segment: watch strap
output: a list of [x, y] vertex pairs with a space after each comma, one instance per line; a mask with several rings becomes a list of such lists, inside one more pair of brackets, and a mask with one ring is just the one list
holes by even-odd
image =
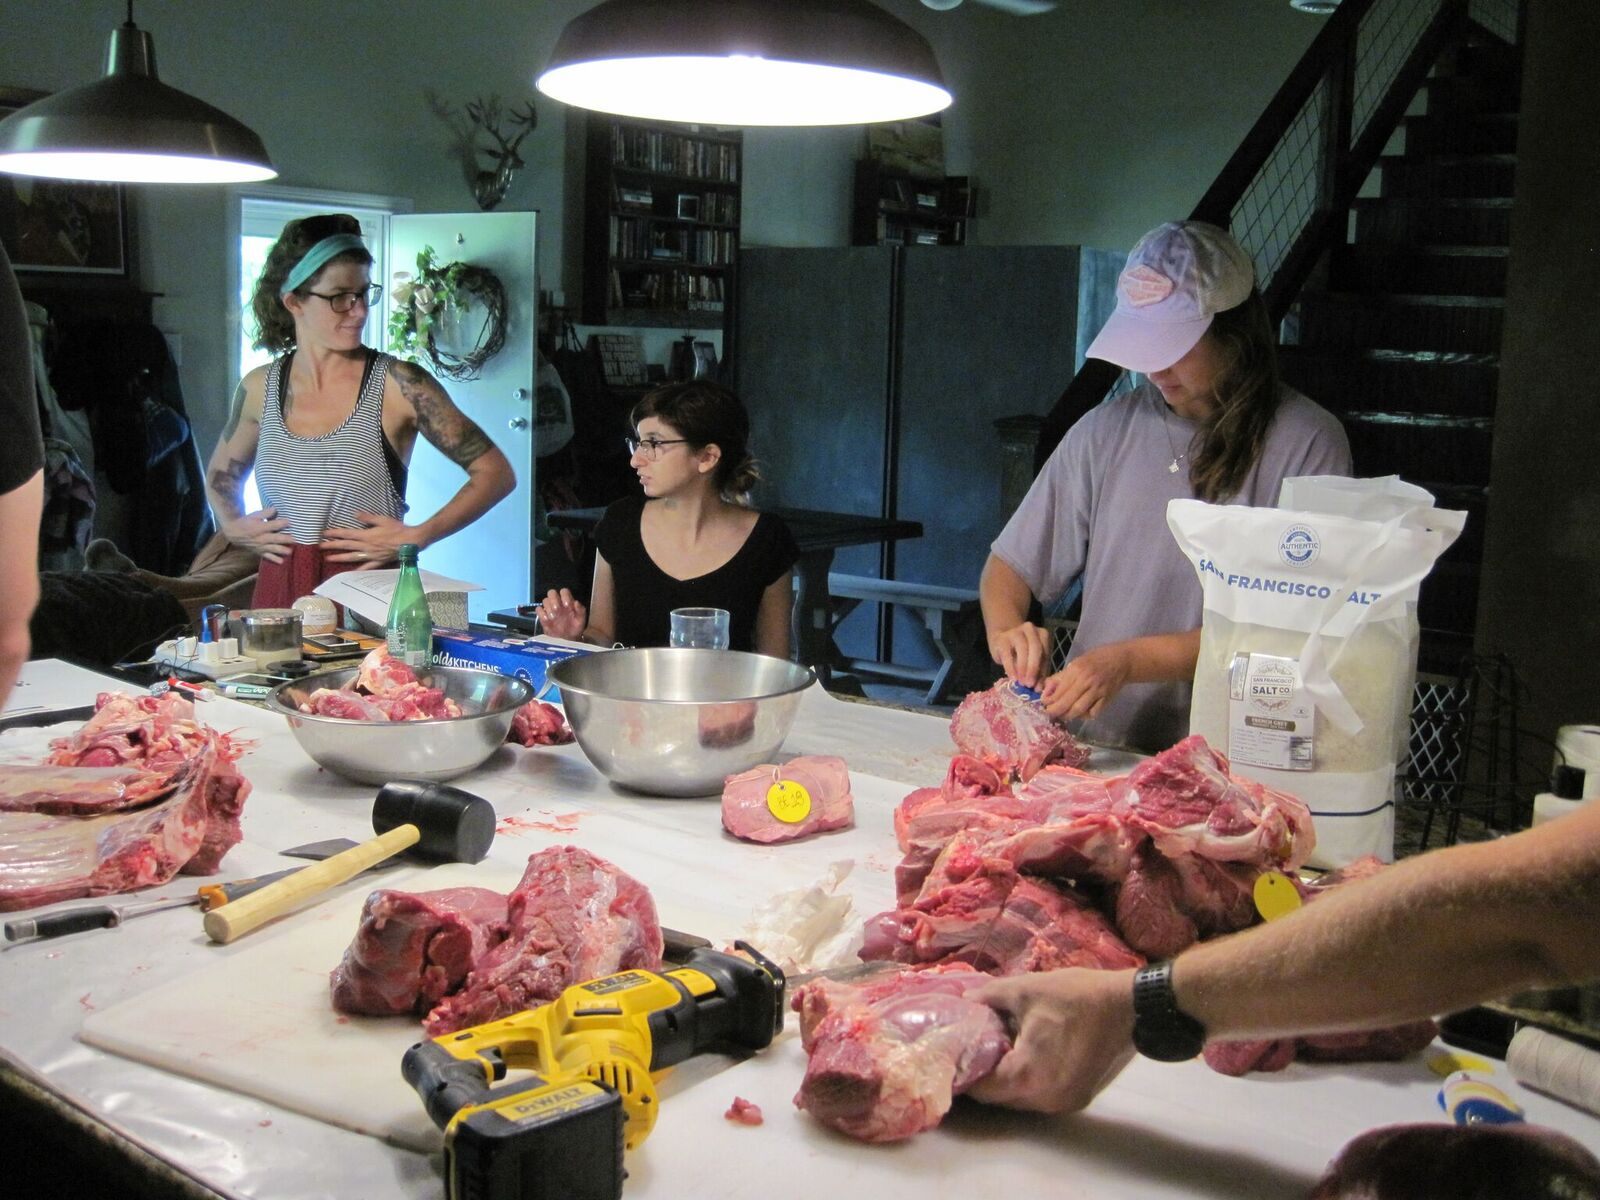
[[1207, 1037], [1203, 1025], [1178, 1007], [1171, 980], [1172, 961], [1164, 960], [1138, 969], [1133, 984], [1134, 1027], [1133, 1036], [1135, 1048], [1143, 1055], [1159, 1061], [1185, 1061], [1200, 1055]]

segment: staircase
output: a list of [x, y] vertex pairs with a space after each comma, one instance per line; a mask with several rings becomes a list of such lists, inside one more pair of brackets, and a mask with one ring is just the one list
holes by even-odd
[[1404, 152], [1381, 156], [1363, 195], [1353, 200], [1348, 240], [1328, 250], [1287, 318], [1281, 360], [1285, 381], [1340, 415], [1347, 427], [1357, 476], [1397, 474], [1432, 491], [1442, 506], [1468, 511], [1466, 530], [1423, 585], [1418, 613], [1423, 628], [1422, 669], [1443, 669], [1471, 649], [1483, 548], [1514, 177], [1520, 76], [1517, 48], [1480, 32], [1446, 49], [1431, 73], [1396, 136]]

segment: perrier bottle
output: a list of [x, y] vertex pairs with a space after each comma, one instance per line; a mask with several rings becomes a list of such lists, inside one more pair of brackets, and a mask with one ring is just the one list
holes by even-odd
[[386, 622], [386, 638], [389, 655], [418, 670], [426, 670], [431, 664], [431, 650], [433, 626], [418, 566], [418, 546], [404, 543], [397, 550], [400, 567]]

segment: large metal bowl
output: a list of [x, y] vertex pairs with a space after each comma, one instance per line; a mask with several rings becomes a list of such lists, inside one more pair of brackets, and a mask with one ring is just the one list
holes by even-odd
[[644, 793], [667, 796], [697, 796], [720, 792], [726, 777], [774, 758], [792, 726], [803, 694], [815, 679], [812, 669], [782, 659], [750, 653], [704, 649], [652, 648], [619, 650], [570, 658], [550, 666], [548, 677], [560, 690], [566, 716], [584, 753], [600, 772], [616, 783]]
[[417, 672], [419, 681], [442, 690], [462, 707], [460, 717], [396, 722], [352, 720], [300, 712], [298, 705], [319, 688], [341, 688], [355, 679], [360, 667], [352, 666], [314, 674], [276, 686], [266, 699], [268, 708], [284, 714], [299, 745], [320, 765], [353, 781], [381, 784], [397, 779], [448, 780], [468, 772], [485, 761], [506, 739], [516, 709], [534, 697], [532, 686], [525, 680], [476, 669], [439, 667]]

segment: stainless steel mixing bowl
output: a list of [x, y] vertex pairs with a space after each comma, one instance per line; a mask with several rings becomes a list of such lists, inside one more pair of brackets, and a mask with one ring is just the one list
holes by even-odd
[[449, 780], [477, 767], [505, 742], [516, 709], [534, 697], [531, 685], [524, 680], [477, 669], [440, 667], [418, 672], [419, 681], [442, 689], [461, 706], [461, 717], [412, 721], [388, 722], [351, 720], [300, 712], [297, 706], [319, 688], [340, 688], [357, 677], [359, 667], [347, 667], [318, 673], [278, 685], [266, 699], [267, 708], [284, 714], [300, 746], [319, 764], [353, 781], [381, 784], [398, 779]]
[[610, 780], [640, 792], [668, 796], [695, 796], [721, 792], [725, 777], [773, 759], [791, 728], [803, 693], [816, 678], [811, 669], [779, 658], [734, 651], [674, 648], [616, 650], [570, 658], [550, 666], [548, 677], [560, 691], [567, 718], [586, 757]]

